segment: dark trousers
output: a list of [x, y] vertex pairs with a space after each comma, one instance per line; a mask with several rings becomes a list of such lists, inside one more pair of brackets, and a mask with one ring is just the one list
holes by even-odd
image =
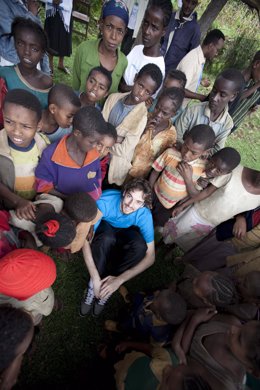
[[147, 249], [147, 245], [138, 228], [134, 226], [127, 228], [115, 228], [105, 221], [102, 220], [95, 234], [92, 244], [91, 243], [92, 254], [94, 261], [100, 276], [102, 278], [110, 274], [114, 276], [117, 276], [139, 263], [145, 256]]
[[163, 227], [172, 215], [173, 207], [169, 209], [166, 209], [160, 202], [154, 190], [153, 189], [152, 196], [152, 213], [153, 217], [154, 225], [155, 226]]

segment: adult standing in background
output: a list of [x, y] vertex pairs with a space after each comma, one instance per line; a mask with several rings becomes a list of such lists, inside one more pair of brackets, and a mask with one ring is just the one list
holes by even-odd
[[101, 38], [94, 40], [88, 40], [81, 43], [76, 52], [73, 67], [73, 78], [72, 85], [75, 90], [84, 91], [87, 77], [91, 69], [98, 66], [102, 66], [111, 72], [112, 80], [112, 84], [109, 92], [112, 93], [117, 92], [119, 83], [126, 68], [127, 64], [127, 60], [124, 54], [120, 51], [119, 47], [124, 37], [128, 23], [129, 18], [128, 14], [128, 10], [124, 2], [120, 0], [110, 0], [104, 3], [102, 10], [101, 18], [99, 23], [101, 35]]
[[[39, 2], [36, 0], [27, 0], [26, 2], [22, 0], [0, 0], [0, 65], [3, 66], [10, 66], [18, 64], [20, 61], [17, 54], [14, 44], [14, 39], [9, 35], [11, 32], [11, 26], [14, 19], [19, 16], [32, 19], [32, 20], [40, 25], [42, 24], [38, 16]], [[46, 54], [41, 61], [41, 70], [44, 72], [49, 74], [50, 71], [49, 66], [48, 56]]]
[[[49, 40], [49, 47], [54, 52], [54, 55], [59, 56], [58, 69], [68, 74], [70, 73], [68, 69], [64, 64], [64, 57], [69, 57], [72, 52], [72, 12], [73, 0], [52, 0], [46, 4], [46, 18], [44, 28]], [[53, 55], [49, 54], [49, 58], [51, 71], [53, 74]]]
[[197, 47], [200, 43], [200, 30], [199, 25], [197, 21], [197, 14], [194, 10], [198, 4], [198, 0], [183, 0], [182, 6], [178, 11], [173, 13], [165, 35], [164, 40], [162, 47], [162, 51], [164, 55], [165, 59], [166, 73], [171, 69], [175, 69], [184, 56], [191, 50]]
[[121, 51], [126, 55], [128, 55], [132, 48], [132, 46], [139, 31], [149, 0], [126, 0], [125, 2], [128, 8], [129, 12], [129, 20], [127, 28], [127, 31], [121, 45]]

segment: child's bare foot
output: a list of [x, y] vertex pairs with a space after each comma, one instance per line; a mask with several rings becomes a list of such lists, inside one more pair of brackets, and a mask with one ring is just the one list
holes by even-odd
[[126, 303], [130, 303], [129, 293], [127, 289], [124, 285], [122, 285], [118, 288], [120, 289], [118, 290], [120, 294], [123, 298], [125, 302]]

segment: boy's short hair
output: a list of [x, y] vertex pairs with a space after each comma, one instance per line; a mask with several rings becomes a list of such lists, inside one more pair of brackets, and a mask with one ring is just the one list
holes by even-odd
[[203, 41], [203, 45], [208, 45], [212, 43], [215, 44], [217, 44], [220, 39], [226, 40], [224, 34], [218, 29], [214, 29], [207, 33], [207, 34]]
[[30, 92], [26, 90], [22, 89], [13, 89], [9, 91], [8, 91], [5, 98], [3, 106], [3, 108], [9, 103], [21, 106], [27, 109], [32, 111], [36, 114], [38, 122], [39, 122], [42, 116], [42, 110], [41, 105], [37, 97]]
[[209, 302], [217, 307], [223, 307], [237, 303], [238, 299], [238, 296], [237, 291], [233, 282], [231, 279], [219, 274], [215, 274], [217, 275], [212, 276], [211, 282], [212, 286], [212, 290], [208, 296], [206, 297]]
[[1, 350], [0, 359], [0, 374], [9, 366], [15, 358], [17, 353], [17, 349], [20, 344], [24, 341], [27, 336], [29, 332], [33, 327], [32, 317], [26, 312], [24, 310], [12, 307], [8, 305], [0, 305], [0, 352]]
[[208, 125], [200, 124], [202, 125], [197, 125], [193, 127], [190, 131], [184, 133], [183, 139], [185, 140], [186, 138], [190, 137], [194, 143], [205, 146], [205, 150], [207, 150], [213, 147], [214, 145], [216, 136], [212, 128]]
[[134, 190], [138, 190], [143, 191], [144, 195], [144, 206], [150, 209], [152, 208], [152, 191], [148, 181], [142, 178], [136, 178], [128, 182], [124, 185], [122, 189], [122, 193], [128, 192]]
[[168, 323], [168, 324], [177, 325], [181, 323], [185, 318], [187, 313], [187, 305], [185, 301], [181, 296], [181, 295], [175, 292], [170, 289], [164, 289], [166, 290], [162, 290], [159, 294], [163, 296], [162, 303], [160, 309], [160, 315], [164, 321]]
[[231, 147], [226, 147], [216, 152], [213, 156], [218, 158], [223, 162], [224, 162], [228, 169], [231, 171], [237, 167], [241, 160], [241, 157], [238, 151], [235, 149]]
[[165, 79], [166, 78], [176, 79], [182, 83], [183, 90], [185, 88], [187, 81], [187, 79], [185, 73], [179, 70], [175, 69], [170, 69], [166, 75]]
[[74, 106], [80, 108], [81, 106], [80, 100], [79, 98], [71, 87], [67, 85], [60, 83], [54, 85], [49, 92], [48, 97], [48, 107], [50, 104], [54, 104], [60, 107], [62, 107], [63, 104], [68, 103], [69, 103]]
[[243, 75], [242, 75], [241, 71], [238, 70], [233, 68], [230, 68], [223, 71], [217, 76], [216, 80], [220, 78], [221, 77], [234, 83], [234, 91], [240, 93], [243, 89], [245, 84], [245, 80]]
[[153, 7], [157, 7], [161, 9], [164, 14], [163, 21], [163, 26], [166, 27], [167, 27], [170, 21], [172, 14], [173, 9], [172, 2], [169, 0], [150, 0], [148, 6], [148, 8]]
[[79, 109], [73, 118], [73, 129], [81, 132], [84, 137], [88, 137], [94, 135], [96, 132], [102, 135], [107, 134], [107, 125], [100, 111], [92, 106], [86, 106]]
[[154, 92], [156, 92], [162, 83], [163, 79], [163, 77], [162, 73], [160, 69], [157, 65], [150, 63], [145, 65], [139, 70], [139, 71], [136, 77], [136, 79], [137, 79], [144, 75], [149, 75], [156, 84], [156, 88]]
[[178, 111], [182, 104], [183, 100], [185, 96], [184, 90], [176, 87], [173, 87], [169, 88], [163, 89], [158, 99], [158, 100], [163, 97], [168, 97], [172, 102], [173, 104], [173, 101], [176, 107], [176, 112]]
[[110, 137], [114, 139], [116, 142], [117, 138], [117, 134], [116, 127], [110, 123], [108, 121], [107, 124], [107, 131], [105, 135]]
[[45, 245], [54, 248], [59, 248], [64, 247], [68, 245], [72, 242], [76, 235], [76, 228], [74, 222], [67, 216], [63, 215], [53, 212], [49, 212], [36, 219], [35, 224], [35, 232], [40, 241]]
[[111, 72], [110, 72], [105, 68], [103, 66], [99, 66], [91, 69], [87, 77], [87, 81], [89, 79], [93, 72], [96, 72], [94, 71], [101, 73], [107, 78], [108, 84], [107, 90], [109, 91], [111, 87], [112, 83], [112, 77]]
[[32, 31], [37, 35], [38, 35], [40, 45], [41, 45], [42, 49], [45, 53], [49, 48], [48, 42], [48, 38], [44, 30], [41, 26], [41, 25], [33, 21], [32, 19], [28, 18], [20, 17], [16, 17], [13, 21], [11, 28], [11, 33], [10, 35], [14, 37], [14, 41], [16, 39], [16, 35], [19, 30], [22, 29], [27, 29]]
[[255, 54], [253, 58], [252, 63], [257, 62], [255, 61], [260, 61], [260, 50], [258, 50]]
[[71, 195], [70, 195], [65, 199], [64, 204], [64, 209], [65, 211], [71, 219], [77, 222], [87, 222], [91, 221], [96, 217], [98, 209], [95, 200], [91, 196], [86, 193], [76, 193]]

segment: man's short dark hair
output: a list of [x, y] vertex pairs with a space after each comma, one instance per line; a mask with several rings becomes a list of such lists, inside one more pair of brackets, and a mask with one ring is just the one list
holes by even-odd
[[221, 77], [234, 83], [234, 91], [240, 93], [243, 89], [245, 84], [245, 80], [244, 77], [240, 71], [234, 68], [230, 68], [223, 71], [217, 76], [216, 80], [220, 78]]
[[26, 90], [22, 89], [13, 89], [9, 91], [8, 91], [5, 98], [3, 106], [3, 108], [9, 103], [21, 106], [27, 109], [32, 111], [36, 114], [38, 122], [40, 121], [42, 114], [42, 110], [41, 105], [37, 97], [30, 92]]
[[71, 87], [67, 85], [60, 83], [54, 85], [49, 92], [48, 97], [48, 105], [53, 104], [58, 105], [56, 106], [62, 107], [63, 104], [69, 103], [74, 106], [80, 108], [81, 106], [80, 100], [79, 98]]
[[212, 157], [220, 158], [219, 159], [223, 162], [224, 162], [228, 169], [231, 171], [237, 167], [241, 160], [241, 157], [238, 151], [235, 149], [231, 147], [226, 147], [216, 152]]
[[152, 191], [148, 181], [142, 178], [136, 178], [128, 182], [123, 186], [122, 191], [123, 193], [128, 192], [134, 190], [138, 190], [143, 191], [144, 195], [144, 204], [147, 208], [151, 209], [152, 207]]
[[217, 44], [220, 39], [226, 40], [225, 39], [225, 37], [223, 33], [218, 29], [213, 29], [207, 34], [203, 41], [203, 45], [208, 45], [212, 43], [215, 44]]
[[185, 140], [186, 138], [190, 137], [194, 143], [196, 143], [200, 145], [203, 145], [205, 149], [203, 150], [207, 150], [213, 147], [215, 142], [215, 134], [212, 128], [208, 125], [200, 124], [202, 125], [197, 125], [193, 127], [190, 131], [184, 133], [183, 139]]

